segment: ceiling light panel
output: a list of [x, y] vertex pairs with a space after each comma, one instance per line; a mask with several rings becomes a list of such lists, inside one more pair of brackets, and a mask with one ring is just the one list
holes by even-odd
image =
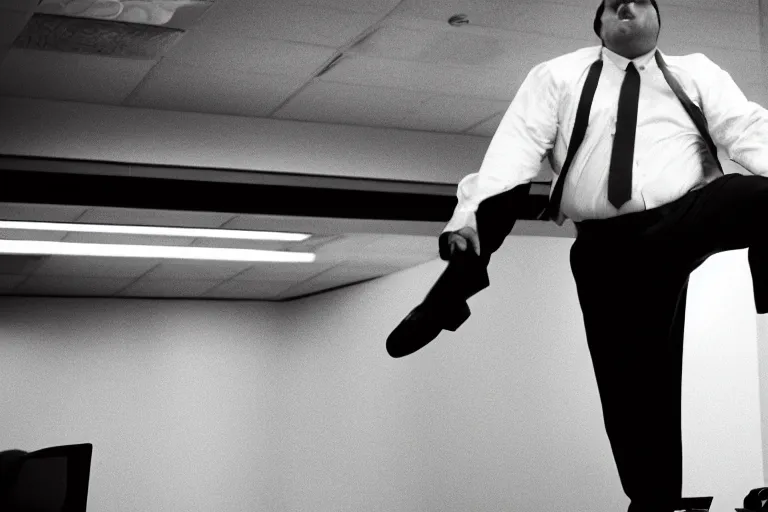
[[183, 34], [182, 30], [154, 26], [45, 14], [34, 14], [13, 44], [13, 48], [83, 54], [142, 60], [153, 60], [160, 57]]
[[133, 245], [112, 244], [78, 243], [27, 241], [0, 240], [0, 254], [22, 254], [109, 257], [198, 260], [263, 262], [268, 261], [278, 262], [309, 263], [315, 261], [315, 255], [311, 253], [237, 249], [190, 247]]
[[310, 234], [224, 229], [194, 228], [147, 226], [113, 225], [97, 224], [61, 223], [12, 221], [0, 221], [0, 229], [55, 231], [90, 233], [126, 234], [141, 235], [190, 237], [197, 238], [211, 238], [249, 240], [293, 241], [303, 241], [309, 238]]

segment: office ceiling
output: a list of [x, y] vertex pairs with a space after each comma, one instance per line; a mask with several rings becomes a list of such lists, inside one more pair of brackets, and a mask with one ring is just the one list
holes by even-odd
[[[535, 64], [597, 42], [591, 24], [597, 3], [593, 0], [223, 0], [192, 3], [179, 0], [156, 1], [152, 9], [133, 0], [58, 0], [0, 0], [0, 96], [46, 99], [157, 109], [438, 132], [491, 137], [524, 77]], [[316, 263], [263, 265], [68, 257], [5, 257], [0, 260], [0, 294], [274, 300], [287, 300], [371, 279], [437, 258], [436, 237], [444, 222], [347, 219], [309, 215], [280, 216], [67, 204], [37, 204], [33, 201], [0, 203], [1, 220], [43, 220], [234, 228], [247, 225], [255, 229], [301, 230], [315, 236], [287, 250], [313, 250], [319, 255]], [[761, 56], [759, 1], [741, 0], [662, 0], [662, 49], [670, 55], [703, 52], [731, 74], [750, 100], [768, 105]], [[49, 232], [50, 240], [116, 243], [114, 237]], [[569, 236], [567, 232], [534, 220], [520, 225], [524, 233]], [[158, 243], [195, 246], [205, 243], [195, 239], [165, 239]], [[2, 232], [2, 237], [30, 238], [31, 234]], [[443, 190], [429, 192], [446, 197], [456, 191]], [[86, 11], [100, 15], [102, 19], [84, 18]]]

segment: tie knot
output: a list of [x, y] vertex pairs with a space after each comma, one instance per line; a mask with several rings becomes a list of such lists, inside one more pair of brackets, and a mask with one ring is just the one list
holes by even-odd
[[630, 61], [627, 66], [626, 71], [628, 73], [637, 73], [637, 70], [633, 62], [631, 61]]

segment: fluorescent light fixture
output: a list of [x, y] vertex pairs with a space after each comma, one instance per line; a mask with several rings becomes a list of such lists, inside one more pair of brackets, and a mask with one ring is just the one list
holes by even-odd
[[315, 261], [315, 254], [295, 252], [262, 250], [218, 248], [107, 244], [30, 241], [0, 240], [0, 254], [58, 255], [75, 256], [93, 256], [116, 257], [206, 260], [257, 262], [280, 262], [307, 263]]
[[257, 231], [195, 228], [119, 225], [64, 223], [9, 221], [0, 221], [0, 229], [8, 229], [75, 232], [146, 235], [157, 236], [174, 236], [204, 238], [238, 239], [253, 240], [288, 241], [302, 241], [310, 238], [310, 234]]

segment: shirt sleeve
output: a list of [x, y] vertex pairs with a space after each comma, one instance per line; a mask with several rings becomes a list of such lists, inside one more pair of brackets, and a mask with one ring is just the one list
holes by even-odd
[[477, 230], [475, 213], [480, 203], [485, 199], [532, 181], [538, 175], [543, 158], [555, 144], [557, 129], [558, 88], [547, 62], [534, 66], [523, 82], [501, 121], [490, 143], [479, 171], [466, 176], [459, 182], [457, 194], [458, 202], [453, 215], [442, 232], [455, 231], [467, 225]]
[[727, 151], [729, 157], [753, 174], [768, 176], [768, 111], [756, 103], [749, 101], [729, 74], [703, 54], [698, 54], [699, 60], [696, 67], [705, 73], [698, 85], [702, 99], [702, 106], [713, 141]]

